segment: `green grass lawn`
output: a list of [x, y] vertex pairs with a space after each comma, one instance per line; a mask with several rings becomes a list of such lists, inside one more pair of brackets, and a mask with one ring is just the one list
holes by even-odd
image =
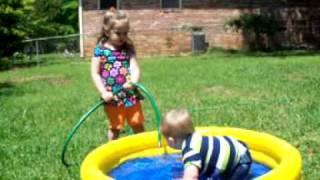
[[[320, 55], [260, 56], [237, 54], [227, 54], [219, 52], [214, 52], [199, 56], [142, 59], [140, 63], [142, 74], [141, 82], [153, 93], [162, 112], [177, 107], [185, 107], [192, 110], [195, 123], [200, 126], [207, 126], [212, 125], [241, 127], [270, 133], [286, 140], [298, 148], [303, 156], [304, 168], [303, 172], [305, 180], [314, 180], [319, 178], [320, 156]], [[0, 159], [1, 179], [79, 179], [79, 171], [80, 163], [88, 152], [106, 141], [107, 121], [101, 108], [94, 113], [81, 128], [70, 144], [67, 154], [67, 160], [75, 164], [69, 170], [65, 169], [60, 160], [60, 155], [63, 143], [67, 133], [85, 112], [98, 101], [99, 97], [91, 81], [89, 73], [89, 63], [78, 60], [69, 61], [65, 60], [39, 67], [14, 69], [9, 71], [0, 72]], [[147, 119], [146, 124], [148, 130], [155, 130], [155, 119], [150, 104], [146, 100], [143, 105]], [[127, 127], [121, 136], [131, 133]]]

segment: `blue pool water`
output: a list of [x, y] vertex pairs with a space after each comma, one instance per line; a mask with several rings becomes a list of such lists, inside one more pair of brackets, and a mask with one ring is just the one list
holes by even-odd
[[[151, 179], [149, 180], [159, 179], [164, 180], [181, 179], [183, 171], [183, 166], [180, 160], [182, 156], [175, 154], [173, 155], [164, 155], [155, 157], [141, 158], [136, 159], [128, 161], [122, 164], [110, 172], [108, 175], [118, 180], [144, 180]], [[250, 179], [261, 176], [271, 170], [268, 167], [258, 163], [254, 163], [251, 167], [250, 174]]]

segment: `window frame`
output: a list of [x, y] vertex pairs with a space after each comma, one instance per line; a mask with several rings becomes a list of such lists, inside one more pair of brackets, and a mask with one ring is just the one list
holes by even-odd
[[[101, 9], [101, 0], [97, 0], [97, 10], [104, 10], [106, 9]], [[116, 0], [116, 5], [117, 7], [115, 8], [120, 9], [120, 0]]]
[[160, 9], [182, 9], [183, 1], [184, 0], [178, 0], [178, 5], [179, 3], [178, 7], [170, 8], [164, 8], [163, 5], [163, 1], [166, 1], [164, 0], [160, 0]]

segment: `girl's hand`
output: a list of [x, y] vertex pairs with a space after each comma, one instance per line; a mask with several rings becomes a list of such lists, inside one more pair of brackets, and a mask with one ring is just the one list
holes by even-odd
[[134, 88], [133, 87], [132, 82], [128, 81], [130, 82], [125, 82], [127, 83], [123, 84], [123, 88], [126, 90], [130, 90]]
[[103, 95], [101, 95], [104, 101], [107, 102], [111, 101], [113, 99], [113, 95], [112, 92], [110, 92], [106, 91], [101, 94]]

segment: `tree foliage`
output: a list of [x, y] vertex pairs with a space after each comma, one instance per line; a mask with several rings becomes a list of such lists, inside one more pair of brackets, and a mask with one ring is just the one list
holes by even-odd
[[241, 14], [239, 17], [232, 19], [226, 23], [227, 28], [230, 28], [237, 31], [242, 30], [243, 34], [247, 36], [248, 43], [249, 47], [249, 50], [269, 50], [275, 47], [271, 47], [273, 46], [277, 46], [275, 41], [273, 39], [276, 33], [280, 32], [281, 30], [280, 24], [272, 14], [265, 14], [267, 13], [258, 14], [244, 13], [246, 14]]
[[77, 9], [78, 5], [78, 0], [0, 0], [0, 37], [2, 42], [0, 45], [0, 57], [6, 57], [10, 56], [15, 52], [21, 50], [22, 40], [26, 39], [49, 36], [70, 34], [78, 32], [78, 13]]
[[33, 4], [33, 8], [30, 13], [31, 13], [30, 19], [32, 23], [30, 25], [31, 29], [30, 36], [31, 38], [38, 37], [58, 35], [63, 35], [67, 34], [76, 33], [78, 28], [78, 14], [77, 10], [78, 4], [76, 0], [35, 0]]
[[25, 24], [25, 20], [23, 14], [23, 5], [21, 1], [22, 0], [1, 0], [0, 3], [0, 36], [1, 40], [0, 47], [0, 57], [6, 57], [11, 55], [17, 50], [21, 49], [21, 41], [26, 35]]

